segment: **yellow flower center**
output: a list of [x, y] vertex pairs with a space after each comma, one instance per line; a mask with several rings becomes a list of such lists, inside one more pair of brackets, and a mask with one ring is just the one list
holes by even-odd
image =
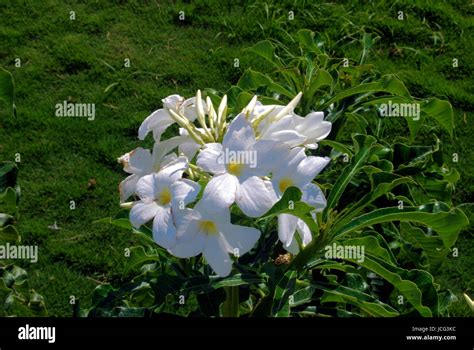
[[209, 235], [213, 235], [218, 233], [217, 227], [215, 223], [213, 221], [207, 220], [201, 220], [199, 224], [200, 231], [201, 231]]
[[167, 205], [171, 200], [171, 193], [169, 189], [170, 188], [164, 188], [158, 196], [157, 201], [160, 205]]
[[289, 187], [293, 185], [293, 183], [292, 179], [288, 178], [282, 178], [279, 183], [279, 189], [282, 194], [288, 187]]
[[239, 163], [235, 162], [230, 162], [228, 165], [228, 172], [233, 175], [238, 176], [240, 176], [244, 167], [244, 164]]

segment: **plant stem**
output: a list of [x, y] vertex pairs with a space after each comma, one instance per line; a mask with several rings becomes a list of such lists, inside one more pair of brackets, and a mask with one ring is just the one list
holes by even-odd
[[226, 295], [226, 299], [223, 304], [222, 312], [224, 317], [239, 317], [239, 286], [232, 286], [228, 287], [224, 287], [224, 288]]

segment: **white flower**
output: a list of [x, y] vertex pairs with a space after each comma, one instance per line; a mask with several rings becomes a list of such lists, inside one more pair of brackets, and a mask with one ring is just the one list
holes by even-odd
[[198, 184], [190, 180], [181, 178], [184, 171], [188, 166], [186, 157], [179, 157], [157, 173], [150, 174], [139, 179], [136, 188], [136, 193], [141, 200], [134, 204], [130, 212], [130, 221], [133, 226], [137, 228], [153, 219], [153, 237], [156, 243], [167, 249], [172, 247], [176, 242], [176, 229], [172, 213], [180, 213], [184, 206], [194, 201], [201, 187]]
[[160, 167], [166, 165], [178, 157], [174, 154], [170, 154], [159, 159], [155, 157], [156, 153], [151, 154], [150, 150], [139, 147], [134, 150], [122, 156], [118, 159], [119, 163], [122, 163], [125, 171], [131, 174], [121, 182], [119, 186], [120, 196], [120, 201], [124, 202], [135, 193], [137, 183], [140, 178], [151, 173], [155, 170], [159, 170]]
[[264, 105], [256, 100], [256, 95], [252, 100], [244, 109], [245, 112], [255, 128], [259, 139], [266, 139], [285, 143], [291, 147], [304, 146], [311, 149], [317, 148], [317, 142], [327, 137], [331, 130], [332, 125], [329, 121], [324, 121], [324, 112], [311, 112], [304, 118], [295, 114], [294, 109], [301, 99], [302, 94], [300, 92], [287, 106], [273, 105]]
[[297, 115], [288, 115], [275, 122], [267, 124], [260, 132], [260, 139], [266, 139], [277, 140], [286, 143], [289, 147], [304, 146], [311, 149], [317, 149], [317, 142], [327, 137], [331, 131], [332, 125], [329, 121], [324, 121], [324, 112], [312, 112], [304, 118]]
[[326, 166], [331, 159], [327, 157], [307, 156], [303, 147], [297, 147], [290, 150], [279, 152], [279, 158], [274, 160], [275, 164], [272, 170], [272, 179], [271, 181], [276, 194], [280, 197], [288, 187], [293, 186], [301, 189], [312, 181]]
[[253, 247], [260, 237], [260, 231], [254, 228], [230, 224], [230, 213], [228, 208], [221, 208], [211, 201], [202, 200], [197, 203], [193, 209], [183, 209], [181, 214], [176, 217], [177, 234], [178, 240], [176, 245], [168, 250], [170, 253], [180, 258], [187, 258], [195, 256], [202, 253], [209, 264], [218, 275], [224, 277], [230, 274], [232, 266], [232, 259], [229, 254], [238, 257], [248, 252]]
[[140, 178], [153, 172], [157, 172], [162, 168], [178, 158], [174, 153], [169, 154], [172, 150], [184, 143], [189, 142], [190, 137], [178, 136], [167, 140], [155, 143], [153, 149], [153, 153], [150, 153], [150, 150], [139, 147], [132, 151], [122, 156], [117, 161], [123, 164], [125, 171], [133, 175], [129, 176], [119, 184], [120, 198], [121, 202], [126, 201], [129, 197], [135, 193], [137, 183]]
[[[288, 187], [294, 186], [299, 188], [302, 192], [302, 196], [301, 200], [314, 207], [316, 212], [321, 210], [326, 206], [326, 201], [322, 192], [316, 185], [310, 182], [324, 169], [331, 159], [326, 157], [307, 156], [303, 147], [298, 147], [290, 150], [280, 152], [280, 160], [276, 165], [272, 172], [273, 176], [271, 181], [276, 194], [280, 198]], [[295, 254], [300, 250], [294, 235], [295, 231], [299, 232], [304, 246], [310, 242], [312, 237], [309, 229], [305, 223], [293, 215], [287, 214], [280, 214], [278, 217], [278, 230], [279, 238], [285, 249]]]
[[159, 141], [164, 131], [171, 125], [175, 123], [175, 120], [170, 116], [169, 109], [183, 116], [193, 123], [197, 116], [197, 108], [195, 103], [196, 99], [195, 97], [190, 98], [185, 100], [181, 95], [172, 95], [162, 100], [164, 108], [155, 111], [144, 120], [139, 128], [139, 139], [142, 140], [146, 137], [149, 132], [153, 132], [153, 136], [156, 141]]
[[[264, 181], [261, 177], [268, 174], [274, 160], [273, 149], [276, 143], [266, 140], [256, 141], [254, 131], [242, 112], [231, 123], [224, 137], [222, 144], [216, 143], [207, 144], [198, 156], [197, 165], [206, 171], [215, 175], [208, 183], [202, 197], [219, 205], [228, 207], [235, 202], [245, 215], [251, 217], [256, 217], [260, 216], [270, 209], [276, 201], [276, 197], [268, 181]], [[225, 154], [233, 154], [235, 159], [228, 162], [223, 160]], [[251, 158], [255, 158], [255, 162], [247, 161]], [[246, 162], [243, 158], [248, 157]]]

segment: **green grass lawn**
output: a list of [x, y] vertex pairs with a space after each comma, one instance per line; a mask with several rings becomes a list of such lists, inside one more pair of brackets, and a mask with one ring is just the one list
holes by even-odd
[[[17, 118], [13, 118], [4, 112], [0, 116], [0, 160], [14, 160], [17, 153], [21, 156], [19, 181], [22, 191], [19, 228], [23, 244], [38, 244], [40, 257], [37, 264], [22, 263], [29, 273], [32, 287], [43, 295], [50, 315], [67, 316], [73, 314], [69, 296], [74, 295], [85, 308], [90, 304], [90, 293], [101, 282], [116, 284], [130, 277], [124, 274], [124, 248], [138, 244], [139, 238], [124, 230], [94, 221], [119, 212], [118, 184], [125, 176], [115, 158], [138, 146], [137, 131], [142, 120], [151, 112], [160, 107], [162, 98], [176, 92], [187, 97], [206, 87], [224, 91], [236, 82], [245, 69], [257, 63], [243, 49], [267, 37], [284, 40], [285, 35], [305, 27], [326, 35], [334, 44], [334, 56], [355, 58], [359, 51], [352, 46], [337, 45], [338, 38], [349, 36], [342, 42], [348, 42], [364, 28], [381, 36], [368, 60], [384, 73], [398, 73], [415, 97], [436, 96], [449, 99], [455, 108], [456, 136], [453, 140], [438, 130], [445, 144], [446, 162], [454, 151], [459, 154], [459, 163], [455, 164], [462, 177], [454, 197], [457, 204], [470, 201], [474, 182], [472, 120], [474, 105], [474, 86], [471, 76], [473, 68], [473, 6], [466, 2], [433, 5], [429, 2], [370, 5], [313, 5], [308, 2], [283, 1], [281, 6], [241, 1], [237, 2], [202, 1], [182, 4], [168, 1], [123, 2], [108, 3], [95, 1], [84, 2], [50, 1], [0, 4], [0, 64], [13, 73], [16, 83]], [[436, 277], [438, 283], [453, 290], [459, 296], [465, 291], [474, 292], [472, 231], [461, 233], [459, 241], [460, 257], [449, 259]], [[96, 104], [96, 117], [93, 122], [82, 118], [59, 118], [55, 116], [55, 104], [65, 101]], [[466, 305], [462, 299], [450, 310], [453, 315], [470, 315]], [[408, 16], [403, 23], [396, 18], [400, 9]], [[428, 131], [416, 141], [422, 144], [432, 131]], [[458, 58], [459, 67], [452, 68], [452, 58]], [[295, 20], [287, 20], [289, 11], [294, 11]], [[47, 228], [56, 221], [59, 231]], [[15, 58], [21, 58], [21, 67], [15, 67]], [[240, 67], [234, 67], [234, 58], [240, 58]], [[130, 68], [124, 67], [124, 59], [130, 59]], [[75, 210], [70, 209], [70, 200], [75, 201]], [[179, 19], [179, 11], [184, 11], [184, 20]], [[74, 10], [75, 20], [69, 19]]]

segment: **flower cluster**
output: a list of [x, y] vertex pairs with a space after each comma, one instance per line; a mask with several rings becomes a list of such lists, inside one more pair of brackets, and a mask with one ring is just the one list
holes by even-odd
[[[176, 257], [187, 258], [202, 254], [215, 272], [222, 277], [231, 273], [233, 259], [246, 253], [254, 247], [261, 234], [256, 228], [231, 224], [230, 208], [235, 204], [247, 217], [254, 218], [262, 216], [280, 199], [287, 188], [291, 186], [298, 187], [302, 192], [302, 200], [314, 208], [313, 214], [323, 209], [326, 203], [323, 193], [312, 181], [328, 164], [329, 157], [306, 156], [305, 148], [315, 149], [318, 142], [326, 137], [331, 129], [331, 123], [324, 121], [323, 112], [313, 112], [303, 118], [293, 112], [301, 97], [301, 92], [287, 105], [264, 105], [254, 97], [247, 106], [230, 121], [227, 115], [227, 99], [225, 95], [216, 110], [209, 96], [205, 101], [198, 90], [196, 97], [186, 99], [176, 94], [163, 99], [163, 108], [154, 112], [144, 120], [139, 129], [139, 137], [142, 141], [151, 132], [156, 143], [152, 150], [138, 148], [118, 158], [129, 175], [120, 185], [121, 206], [130, 207], [130, 222], [137, 228], [151, 221], [154, 241]], [[311, 241], [312, 236], [307, 224], [291, 214], [279, 214], [278, 219], [278, 235], [285, 249], [294, 254]], [[175, 122], [179, 127], [179, 135], [162, 141], [162, 133]], [[132, 196], [136, 201], [125, 203]]]

